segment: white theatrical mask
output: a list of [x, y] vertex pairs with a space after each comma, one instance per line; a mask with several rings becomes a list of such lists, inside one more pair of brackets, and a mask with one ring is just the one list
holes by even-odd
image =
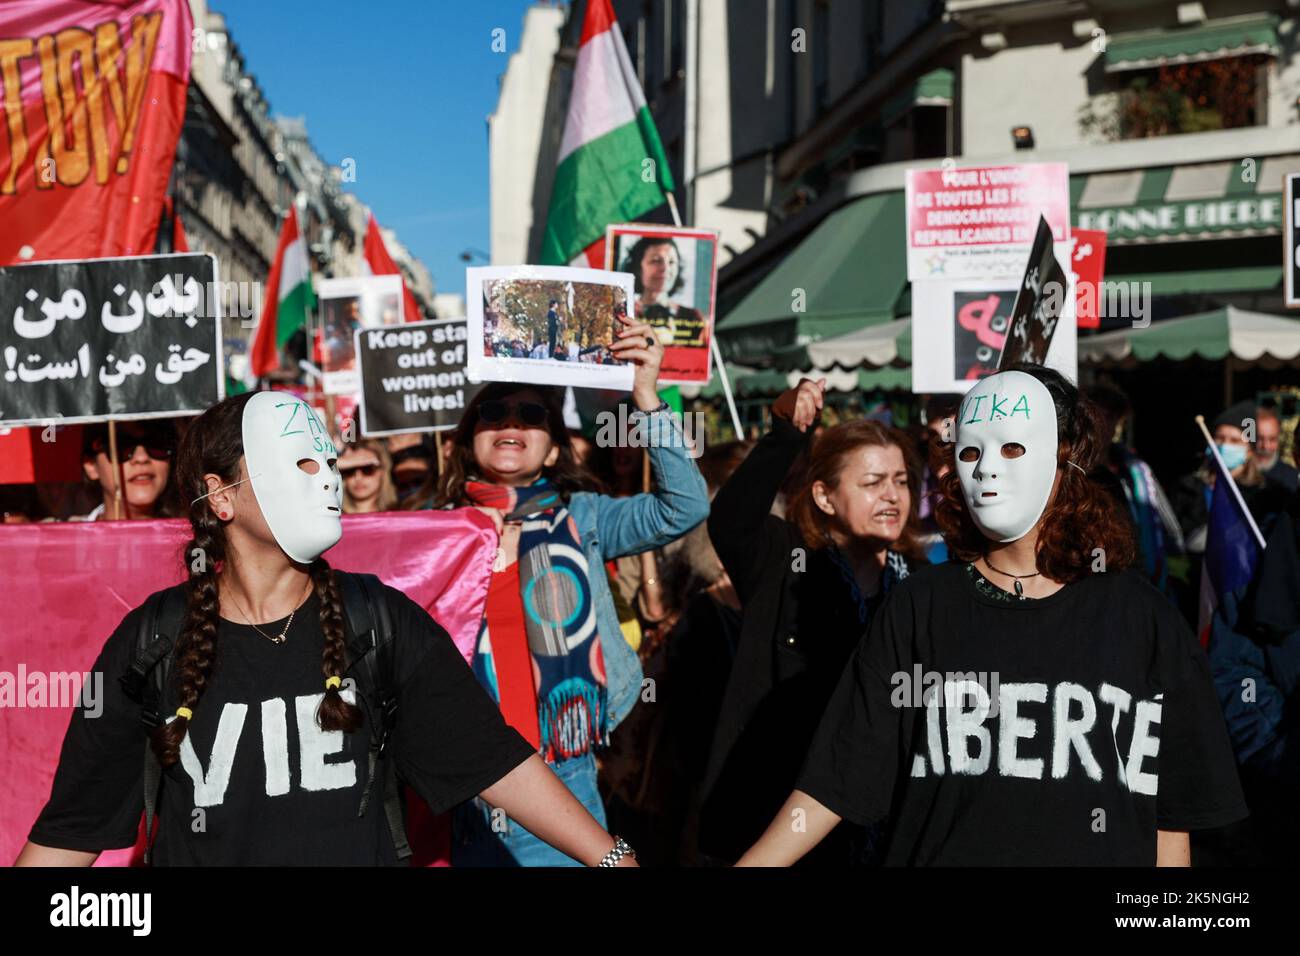
[[1017, 371], [1006, 371], [984, 378], [967, 393], [959, 408], [956, 429], [956, 468], [965, 502], [975, 525], [987, 537], [1000, 543], [1019, 540], [1036, 524], [1047, 506], [1057, 469], [1058, 437], [1055, 405], [1046, 387], [1031, 375]]
[[317, 415], [310, 407], [290, 393], [275, 391], [256, 392], [245, 406], [241, 425], [246, 466], [257, 502], [278, 545], [292, 560], [308, 565], [340, 540], [341, 534], [342, 482], [337, 467], [338, 451]]

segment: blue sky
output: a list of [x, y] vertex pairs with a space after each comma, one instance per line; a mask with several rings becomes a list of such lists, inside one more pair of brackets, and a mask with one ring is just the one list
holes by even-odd
[[[337, 164], [347, 157], [355, 159], [357, 181], [347, 186], [429, 267], [439, 291], [464, 293], [464, 266], [458, 255], [469, 246], [489, 252], [487, 116], [496, 108], [498, 81], [518, 44], [528, 0], [273, 0], [210, 0], [210, 8], [225, 15], [231, 35], [268, 99], [273, 114], [305, 116], [310, 139], [325, 161]], [[506, 53], [492, 52], [492, 30], [505, 29]]]

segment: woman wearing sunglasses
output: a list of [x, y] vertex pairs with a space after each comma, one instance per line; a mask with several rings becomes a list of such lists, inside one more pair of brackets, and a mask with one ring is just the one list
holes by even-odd
[[[606, 816], [597, 790], [595, 753], [636, 703], [643, 686], [639, 658], [623, 637], [604, 564], [621, 556], [658, 548], [685, 534], [708, 516], [706, 485], [687, 452], [679, 426], [655, 388], [663, 350], [647, 324], [625, 319], [611, 351], [636, 365], [632, 398], [649, 450], [657, 491], [619, 499], [596, 493], [596, 480], [576, 462], [557, 389], [509, 383], [488, 384], [473, 398], [456, 430], [444, 475], [424, 498], [434, 507], [476, 507], [492, 518], [501, 536], [472, 665], [476, 675], [500, 707], [507, 722], [532, 743], [561, 780], [603, 826]], [[573, 861], [479, 799], [459, 807], [454, 818], [453, 865], [575, 866]]]
[[108, 426], [102, 424], [87, 426], [83, 439], [82, 465], [87, 480], [97, 486], [101, 500], [89, 513], [69, 519], [88, 521], [172, 517], [179, 513], [173, 500], [172, 463], [177, 443], [175, 427], [170, 420], [153, 422], [130, 422], [117, 424], [117, 446], [122, 484], [121, 512], [116, 511], [115, 499], [118, 479], [111, 462]]
[[343, 513], [369, 513], [393, 510], [397, 507], [398, 498], [391, 472], [391, 459], [384, 442], [366, 438], [342, 449], [338, 464], [343, 483]]

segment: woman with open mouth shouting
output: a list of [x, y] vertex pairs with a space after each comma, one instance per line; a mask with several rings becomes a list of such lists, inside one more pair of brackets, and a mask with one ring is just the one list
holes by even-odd
[[[688, 452], [680, 424], [657, 395], [656, 382], [664, 351], [648, 324], [619, 316], [622, 325], [611, 350], [616, 357], [636, 363], [628, 433], [614, 440], [647, 447], [655, 481], [655, 492], [618, 498], [596, 493], [597, 481], [575, 460], [558, 389], [498, 382], [484, 387], [470, 403], [457, 428], [445, 473], [426, 497], [434, 507], [476, 507], [491, 518], [501, 537], [473, 662], [474, 673], [500, 706], [507, 723], [523, 735], [588, 811], [604, 826], [606, 815], [598, 792], [595, 753], [637, 702], [643, 688], [639, 658], [623, 637], [605, 566], [612, 559], [661, 547], [686, 533], [707, 517], [709, 505], [705, 483]], [[459, 807], [454, 819], [452, 865], [511, 866], [573, 866], [576, 860], [546, 844], [516, 820], [502, 817], [487, 796]]]
[[[715, 496], [708, 534], [744, 605], [741, 635], [705, 775], [699, 845], [706, 860], [734, 862], [759, 835], [792, 787], [815, 728], [845, 664], [883, 597], [921, 561], [915, 534], [920, 467], [912, 458], [911, 441], [898, 431], [869, 420], [846, 422], [813, 436], [824, 403], [825, 381], [804, 380], [778, 398], [772, 408], [772, 428]], [[871, 851], [867, 833], [844, 828], [820, 850], [821, 862], [840, 867]], [[792, 480], [797, 487], [788, 498], [785, 520], [770, 514], [778, 492]], [[790, 475], [801, 455], [808, 455], [805, 473]]]

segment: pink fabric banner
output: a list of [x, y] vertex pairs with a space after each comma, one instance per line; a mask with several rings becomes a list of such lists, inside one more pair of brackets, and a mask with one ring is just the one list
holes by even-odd
[[[4, 601], [0, 643], [0, 669], [16, 680], [18, 674], [86, 673], [123, 617], [153, 592], [183, 581], [182, 551], [189, 538], [188, 521], [166, 520], [0, 526], [0, 600]], [[482, 615], [497, 541], [489, 521], [474, 509], [343, 516], [344, 536], [326, 556], [335, 569], [372, 573], [423, 606], [450, 635], [468, 661]], [[15, 704], [0, 707], [0, 865], [7, 865], [16, 857], [48, 795], [73, 704], [58, 699], [30, 707], [25, 686], [17, 686]], [[410, 838], [419, 863], [443, 862], [446, 855], [446, 826], [422, 807], [414, 808]], [[98, 865], [125, 865], [139, 858], [141, 843], [134, 849], [102, 853]]]

